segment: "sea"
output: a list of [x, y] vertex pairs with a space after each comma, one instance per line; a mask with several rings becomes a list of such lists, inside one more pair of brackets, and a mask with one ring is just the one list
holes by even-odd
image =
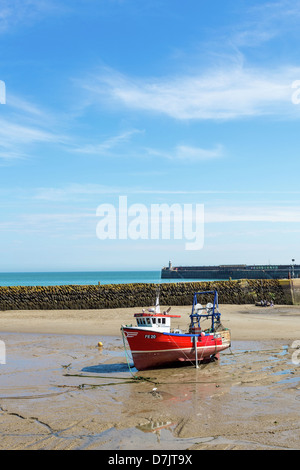
[[145, 283], [152, 283], [157, 284], [175, 282], [187, 282], [187, 280], [175, 280], [161, 279], [161, 271], [85, 271], [83, 272], [22, 272], [0, 273], [0, 286], [36, 286], [69, 285], [98, 285], [100, 281], [100, 285], [109, 284]]

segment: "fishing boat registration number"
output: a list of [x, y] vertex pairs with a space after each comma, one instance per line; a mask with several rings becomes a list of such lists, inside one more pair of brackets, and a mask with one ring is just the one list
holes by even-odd
[[155, 339], [156, 337], [156, 335], [151, 335], [147, 334], [146, 333], [145, 338], [150, 339]]

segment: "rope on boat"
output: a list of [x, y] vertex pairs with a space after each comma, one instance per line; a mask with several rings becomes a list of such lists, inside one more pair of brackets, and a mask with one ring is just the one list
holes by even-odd
[[121, 327], [123, 342], [125, 353], [127, 364], [133, 380], [138, 381], [145, 381], [152, 382], [154, 381], [146, 377], [140, 376], [136, 376], [132, 370], [130, 366], [129, 359], [128, 361], [129, 356], [127, 352], [126, 344], [125, 339], [124, 331], [123, 330], [123, 326]]
[[177, 347], [177, 348], [181, 350], [182, 354], [186, 357], [187, 361], [188, 361], [192, 364], [194, 363], [187, 355], [184, 351], [184, 350], [179, 347], [173, 336], [171, 336], [171, 338], [173, 342]]
[[[195, 362], [195, 360], [190, 359], [184, 351], [184, 350], [179, 347], [176, 341], [175, 341], [173, 336], [171, 336], [171, 338], [175, 345], [181, 350], [182, 354], [184, 354], [187, 360], [188, 361], [192, 364], [196, 363]], [[201, 351], [200, 356], [197, 362], [201, 362], [203, 359], [204, 355], [204, 351]], [[216, 338], [215, 340], [215, 352], [212, 356], [217, 353], [217, 347]], [[197, 341], [193, 344], [195, 344], [195, 349], [196, 347], [198, 351], [197, 345]]]
[[128, 355], [126, 346], [125, 341], [125, 337], [123, 329], [123, 325], [121, 328], [123, 342], [125, 353], [127, 363], [129, 370], [130, 374], [131, 372], [132, 377], [137, 378], [134, 375], [134, 374], [131, 369], [128, 358], [129, 358], [129, 355]]
[[68, 374], [63, 374], [63, 376], [68, 377], [78, 377], [82, 378], [83, 377], [88, 378], [92, 378], [111, 379], [124, 380], [128, 380], [128, 377], [121, 377], [111, 376], [93, 375], [76, 374], [72, 374], [66, 373]]

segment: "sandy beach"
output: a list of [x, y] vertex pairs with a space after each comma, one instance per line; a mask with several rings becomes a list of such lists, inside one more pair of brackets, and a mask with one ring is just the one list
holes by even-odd
[[[220, 361], [203, 365], [198, 370], [191, 366], [179, 368], [139, 372], [129, 369], [119, 325], [133, 323], [133, 314], [141, 309], [22, 311], [0, 311], [0, 340], [5, 343], [6, 357], [5, 364], [0, 364], [0, 449], [173, 449], [300, 449], [299, 416], [300, 386], [299, 362], [295, 342], [300, 339], [300, 306], [256, 307], [252, 305], [220, 305], [223, 325], [231, 329], [233, 347], [221, 354]], [[191, 307], [173, 307], [171, 313], [182, 314], [174, 326], [186, 328]], [[104, 347], [97, 347], [100, 340]]]

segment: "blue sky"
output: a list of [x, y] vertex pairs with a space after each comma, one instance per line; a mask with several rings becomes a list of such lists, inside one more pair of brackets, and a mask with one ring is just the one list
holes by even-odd
[[[300, 157], [299, 147], [300, 107], [297, 92], [300, 86], [300, 1], [190, 0], [186, 2], [175, 0], [0, 0], [0, 79], [6, 86], [5, 104], [0, 104], [0, 271], [18, 271], [136, 269], [159, 269], [171, 259], [174, 265], [244, 263], [290, 263], [293, 257], [300, 263], [299, 243], [300, 225], [299, 187]], [[98, 205], [109, 204], [118, 207], [119, 196], [127, 196], [128, 205], [141, 204], [148, 208], [153, 204], [203, 204], [205, 215], [203, 249], [186, 251], [184, 240], [125, 239], [101, 240], [96, 235]]]

